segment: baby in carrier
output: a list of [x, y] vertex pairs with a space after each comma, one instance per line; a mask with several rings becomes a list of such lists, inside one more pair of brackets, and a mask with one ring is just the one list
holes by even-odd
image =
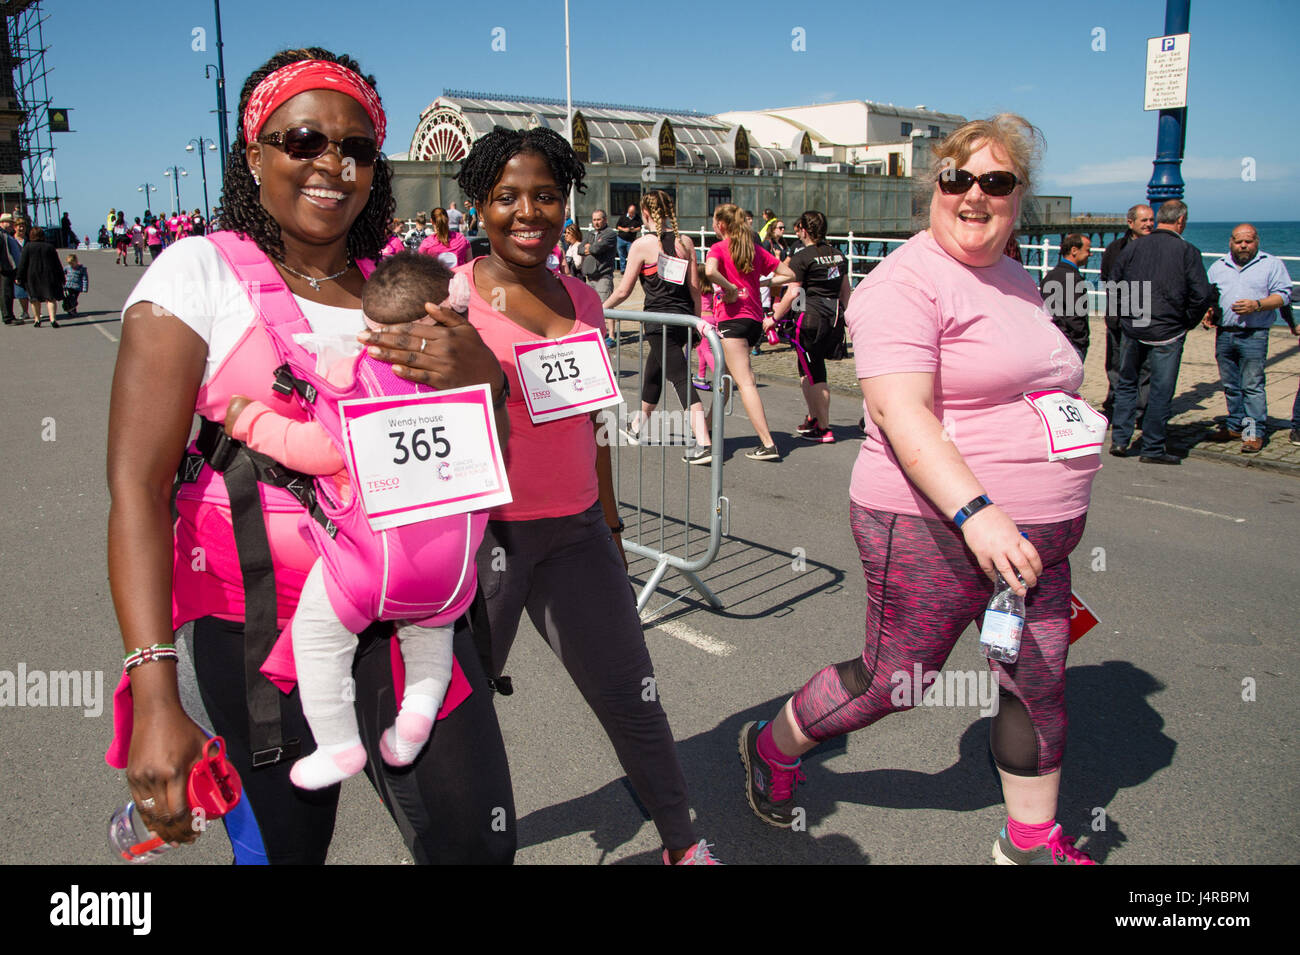
[[[317, 743], [317, 750], [295, 762], [289, 776], [299, 788], [320, 790], [359, 772], [367, 762], [354, 711], [351, 670], [358, 639], [343, 619], [361, 626], [372, 619], [394, 619], [405, 670], [404, 692], [395, 724], [383, 733], [379, 747], [387, 764], [408, 766], [427, 742], [452, 676], [452, 625], [475, 589], [474, 554], [483, 535], [485, 517], [461, 514], [383, 531], [371, 530], [364, 517], [343, 522], [336, 538], [312, 530], [319, 557], [306, 578], [291, 626], [294, 657], [304, 714]], [[318, 495], [345, 510], [358, 494], [338, 442], [319, 421], [298, 422], [278, 414], [260, 402], [235, 395], [226, 410], [226, 433], [286, 466], [317, 477]], [[362, 304], [366, 325], [373, 329], [406, 322], [433, 323], [423, 307], [426, 301], [465, 312], [469, 297], [468, 283], [431, 257], [408, 252], [385, 258], [363, 287]], [[327, 342], [309, 334], [294, 338], [317, 353], [317, 373], [340, 390], [353, 388], [352, 397], [426, 392], [432, 389], [395, 377], [388, 366], [368, 357], [353, 338]], [[396, 612], [413, 607], [449, 612], [415, 616]], [[324, 391], [317, 392], [314, 406], [331, 400]]]

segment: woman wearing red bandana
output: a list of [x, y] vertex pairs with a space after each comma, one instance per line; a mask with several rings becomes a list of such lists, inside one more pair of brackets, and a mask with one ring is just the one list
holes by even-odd
[[[340, 788], [302, 793], [288, 779], [293, 758], [314, 748], [296, 692], [280, 670], [285, 648], [267, 649], [292, 613], [312, 556], [297, 526], [305, 516], [291, 485], [259, 465], [254, 455], [213, 431], [232, 392], [245, 393], [301, 419], [302, 407], [275, 389], [277, 363], [266, 325], [291, 320], [324, 334], [363, 330], [360, 290], [385, 240], [394, 209], [389, 166], [380, 152], [387, 122], [372, 82], [351, 59], [316, 48], [281, 52], [252, 74], [242, 89], [238, 138], [226, 171], [220, 216], [227, 233], [181, 239], [160, 255], [128, 299], [109, 415], [109, 571], [125, 651], [144, 664], [133, 664], [115, 701], [118, 734], [108, 761], [124, 767], [137, 809], [152, 831], [168, 841], [189, 842], [197, 836], [185, 794], [186, 779], [206, 737], [181, 705], [172, 633], [192, 622], [194, 672], [211, 730], [222, 736], [245, 789], [241, 805], [225, 820], [238, 863], [321, 863], [329, 847]], [[362, 633], [350, 686], [370, 765], [368, 773], [417, 863], [510, 862], [515, 846], [512, 796], [500, 731], [466, 623], [459, 622], [454, 640], [458, 668], [429, 745], [409, 769], [393, 770], [378, 757], [379, 734], [395, 714], [389, 627], [373, 626]], [[402, 377], [441, 389], [487, 383], [497, 399], [504, 388], [501, 365], [464, 320], [411, 327], [393, 370]], [[190, 455], [184, 452], [194, 413], [205, 419]], [[270, 283], [240, 281], [260, 271]], [[170, 503], [178, 466], [174, 524]]]

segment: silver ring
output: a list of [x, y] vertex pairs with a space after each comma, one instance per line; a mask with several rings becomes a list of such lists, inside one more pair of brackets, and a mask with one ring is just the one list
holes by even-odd
[[139, 803], [140, 807], [144, 809], [153, 809], [156, 805], [156, 800], [152, 797], [147, 797]]
[[428, 339], [426, 338], [422, 338], [421, 341], [420, 351], [423, 355]]

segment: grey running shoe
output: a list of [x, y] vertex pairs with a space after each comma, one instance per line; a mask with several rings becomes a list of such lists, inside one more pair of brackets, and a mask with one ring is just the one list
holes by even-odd
[[764, 461], [778, 461], [782, 458], [777, 448], [774, 444], [770, 446], [759, 446], [745, 455], [749, 459]]
[[711, 464], [712, 458], [712, 450], [711, 446], [698, 445], [688, 451], [683, 456], [682, 461], [691, 465], [707, 465]]
[[788, 828], [793, 825], [795, 811], [793, 792], [798, 783], [805, 779], [797, 764], [792, 767], [772, 766], [757, 752], [757, 741], [764, 722], [748, 722], [742, 727], [739, 737], [739, 752], [746, 771], [746, 797], [751, 808], [760, 819], [774, 826]]
[[1080, 850], [1075, 847], [1071, 838], [1063, 837], [1061, 828], [1059, 824], [1053, 828], [1046, 843], [1029, 850], [1019, 849], [1010, 839], [1004, 826], [993, 846], [992, 855], [995, 863], [1001, 865], [1096, 865], [1097, 863]]

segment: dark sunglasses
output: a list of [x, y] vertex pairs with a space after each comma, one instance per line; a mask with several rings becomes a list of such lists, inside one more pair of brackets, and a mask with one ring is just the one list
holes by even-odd
[[1007, 171], [994, 171], [985, 173], [977, 177], [965, 169], [946, 169], [940, 174], [938, 185], [942, 193], [949, 195], [962, 194], [968, 192], [972, 185], [978, 181], [981, 190], [985, 195], [993, 197], [1004, 197], [1010, 195], [1020, 182], [1016, 175]]
[[364, 137], [345, 137], [342, 141], [331, 140], [325, 133], [306, 127], [298, 127], [259, 136], [257, 142], [281, 148], [290, 158], [303, 161], [313, 160], [324, 154], [331, 144], [338, 146], [341, 158], [353, 160], [357, 165], [371, 166], [379, 155], [376, 140]]

